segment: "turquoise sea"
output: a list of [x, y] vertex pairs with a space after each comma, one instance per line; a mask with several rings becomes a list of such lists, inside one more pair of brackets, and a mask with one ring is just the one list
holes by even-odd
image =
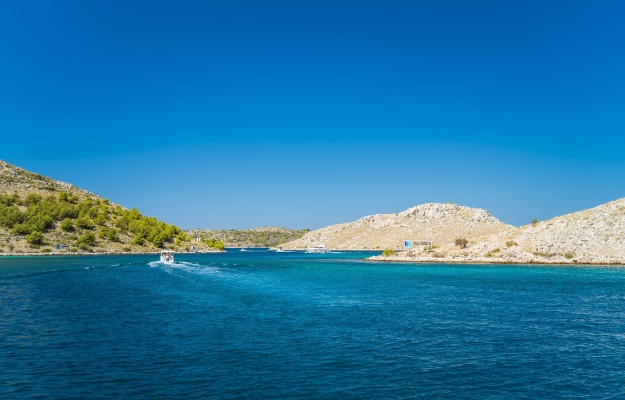
[[415, 399], [424, 398], [485, 399], [625, 399], [625, 269], [610, 267], [509, 266], [380, 264], [362, 261], [365, 253], [321, 254], [228, 251], [224, 254], [180, 255], [172, 267], [154, 263], [155, 256], [0, 257], [0, 399], [77, 399], [100, 398], [198, 399]]

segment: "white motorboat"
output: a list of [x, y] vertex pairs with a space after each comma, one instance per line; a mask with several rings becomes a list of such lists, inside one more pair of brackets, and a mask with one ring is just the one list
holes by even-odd
[[320, 244], [320, 245], [309, 248], [308, 248], [304, 251], [307, 253], [329, 253], [330, 251], [328, 248], [327, 250], [324, 244]]
[[173, 263], [174, 261], [174, 256], [173, 251], [169, 250], [162, 250], [160, 256], [160, 262], [163, 263]]

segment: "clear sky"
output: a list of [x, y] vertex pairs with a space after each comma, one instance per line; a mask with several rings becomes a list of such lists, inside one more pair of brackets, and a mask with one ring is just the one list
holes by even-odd
[[316, 228], [376, 213], [396, 212], [425, 202], [450, 202], [487, 209], [504, 222], [519, 225], [598, 205], [625, 196], [625, 6], [623, 1], [286, 1], [60, 1], [0, 0], [0, 159], [83, 188], [181, 227], [243, 228], [267, 225]]

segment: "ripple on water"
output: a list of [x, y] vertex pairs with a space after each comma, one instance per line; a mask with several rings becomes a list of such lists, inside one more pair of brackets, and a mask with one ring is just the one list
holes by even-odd
[[354, 262], [350, 254], [307, 257], [266, 253], [180, 256], [172, 266], [152, 262], [145, 256], [71, 258], [69, 262], [43, 258], [30, 265], [0, 263], [0, 398], [124, 398], [131, 397], [203, 399], [208, 398], [614, 398], [622, 397], [625, 378], [625, 274], [624, 270], [457, 266], [405, 266]]

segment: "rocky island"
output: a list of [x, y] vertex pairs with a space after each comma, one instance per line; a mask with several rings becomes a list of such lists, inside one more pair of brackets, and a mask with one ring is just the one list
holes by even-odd
[[[519, 227], [503, 223], [484, 210], [456, 205], [431, 203], [418, 206], [396, 214], [382, 214], [365, 217], [354, 222], [336, 225], [309, 232], [302, 239], [285, 244], [283, 248], [306, 248], [324, 244], [327, 248], [351, 250], [385, 250], [383, 254], [369, 259], [379, 261], [410, 262], [463, 263], [574, 264], [625, 264], [625, 199], [620, 199], [594, 208]], [[409, 250], [403, 247], [406, 239], [415, 244]]]

